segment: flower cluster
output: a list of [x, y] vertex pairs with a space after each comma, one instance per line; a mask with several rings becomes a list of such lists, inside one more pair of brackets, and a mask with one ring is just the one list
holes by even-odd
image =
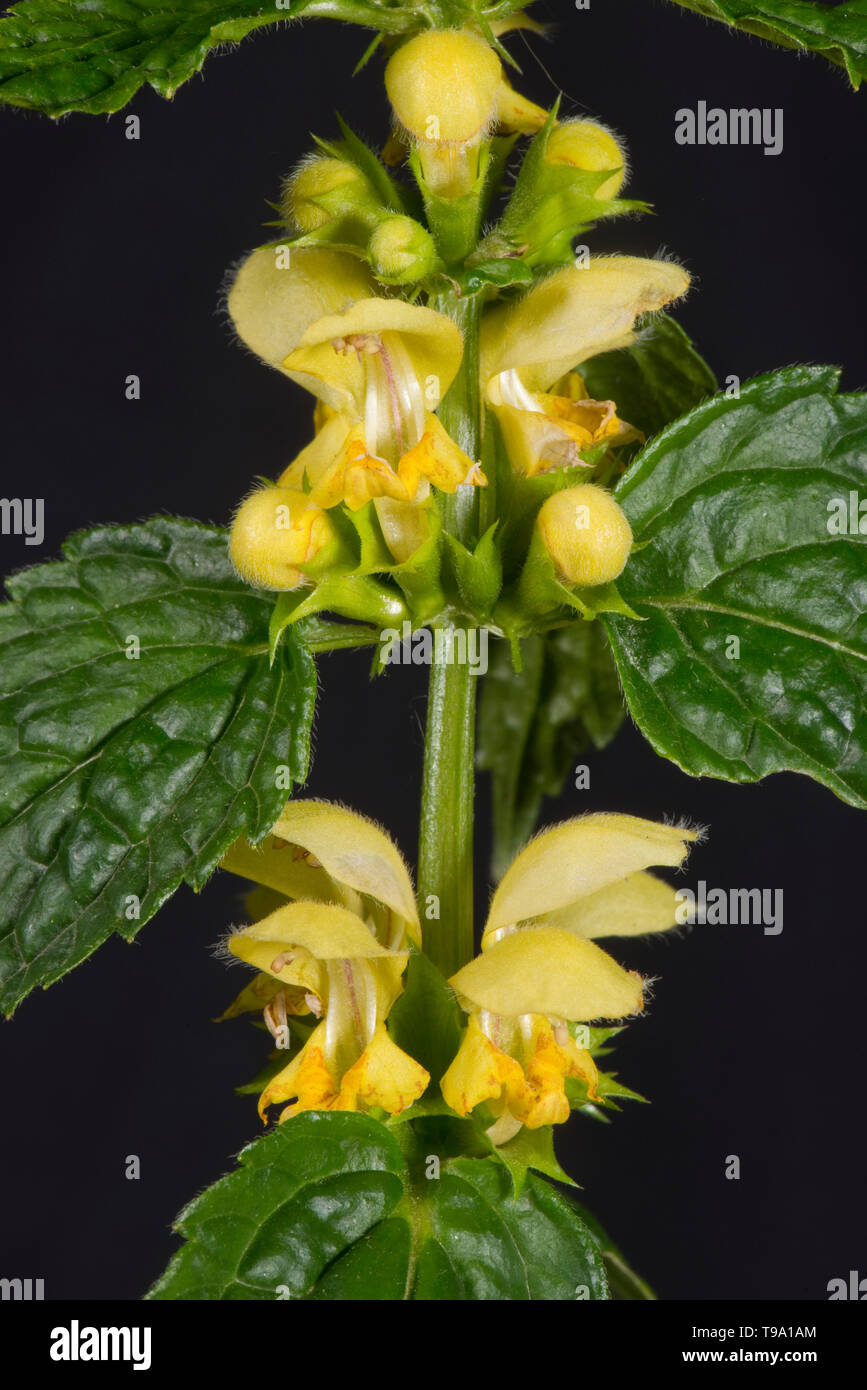
[[649, 865], [680, 866], [697, 832], [625, 815], [591, 814], [545, 830], [516, 856], [493, 897], [478, 956], [449, 981], [470, 1017], [461, 1048], [442, 1081], [443, 1096], [458, 1114], [466, 1114], [485, 1102], [497, 1118], [489, 1134], [501, 1144], [524, 1125], [531, 1129], [568, 1120], [571, 1106], [564, 1085], [567, 1076], [582, 1079], [590, 1101], [596, 1098], [597, 1069], [589, 1050], [575, 1042], [568, 1025], [625, 1018], [640, 1012], [644, 1004], [643, 981], [636, 973], [626, 971], [594, 943], [595, 938], [644, 935], [667, 930], [676, 925], [676, 890], [647, 871]]
[[[440, 1082], [442, 1098], [459, 1117], [481, 1108], [490, 1139], [503, 1144], [524, 1125], [531, 1129], [566, 1121], [570, 1113], [566, 1078], [582, 1079], [588, 1100], [596, 1100], [597, 1068], [589, 1049], [577, 1043], [569, 1025], [626, 1018], [642, 1011], [644, 982], [593, 943], [595, 938], [647, 935], [676, 926], [676, 890], [646, 870], [652, 865], [680, 866], [696, 832], [624, 815], [591, 814], [544, 831], [518, 854], [493, 896], [478, 955], [448, 981], [469, 1018], [461, 1045]], [[401, 990], [410, 951], [422, 947], [418, 913], [407, 868], [387, 833], [355, 813], [321, 801], [290, 802], [261, 847], [240, 840], [224, 858], [223, 867], [260, 885], [247, 900], [254, 922], [229, 936], [228, 952], [258, 971], [223, 1017], [259, 1011], [276, 1040], [278, 1066], [261, 1091], [259, 1111], [282, 1104], [281, 1121], [307, 1109], [377, 1110], [399, 1115], [425, 1093], [431, 1080], [427, 1070], [392, 1041], [385, 1021]]]
[[[427, 31], [389, 45], [385, 81], [395, 120], [381, 160], [345, 125], [338, 141], [322, 142], [284, 184], [280, 241], [257, 249], [237, 268], [227, 305], [239, 337], [259, 358], [314, 397], [313, 436], [273, 482], [262, 483], [241, 505], [230, 533], [232, 562], [248, 582], [280, 592], [271, 634], [319, 609], [384, 626], [478, 624], [512, 640], [605, 611], [630, 612], [615, 585], [633, 546], [630, 526], [609, 486], [641, 435], [611, 401], [589, 396], [584, 363], [631, 344], [645, 319], [685, 293], [689, 276], [668, 259], [574, 255], [572, 241], [599, 220], [643, 207], [620, 197], [627, 164], [620, 142], [604, 126], [543, 110], [512, 89], [490, 35], [470, 28]], [[648, 869], [681, 864], [694, 832], [623, 815], [588, 815], [543, 832], [517, 855], [494, 895], [476, 959], [465, 938], [456, 958], [466, 961], [447, 983], [432, 966], [396, 1009], [421, 942], [420, 918], [407, 868], [387, 834], [361, 816], [325, 802], [288, 804], [263, 845], [235, 844], [223, 866], [258, 885], [247, 901], [251, 923], [229, 936], [228, 951], [258, 972], [226, 1014], [261, 1012], [277, 1049], [261, 1085], [260, 1114], [279, 1105], [281, 1121], [308, 1109], [460, 1117], [484, 1147], [567, 1119], [573, 1106], [605, 1102], [587, 1024], [628, 1019], [644, 1007], [644, 982], [595, 944], [595, 939], [666, 931], [677, 923], [675, 891]], [[437, 989], [454, 1045], [445, 1060], [414, 1044], [411, 1017], [420, 997]], [[503, 182], [507, 162], [519, 137], [532, 136], [513, 183]], [[412, 180], [391, 173], [405, 161]]]
[[[240, 574], [257, 586], [289, 593], [292, 619], [322, 607], [377, 621], [386, 593], [418, 622], [452, 611], [518, 636], [565, 605], [587, 615], [606, 606], [605, 594], [588, 608], [582, 593], [611, 586], [628, 559], [632, 533], [605, 485], [617, 470], [613, 451], [642, 438], [611, 402], [590, 399], [578, 367], [595, 356], [630, 344], [641, 320], [685, 293], [688, 275], [672, 261], [612, 255], [575, 260], [571, 241], [595, 221], [644, 206], [618, 198], [627, 167], [622, 147], [609, 130], [588, 120], [562, 120], [521, 97], [507, 82], [499, 56], [480, 33], [466, 29], [419, 33], [393, 49], [384, 74], [395, 122], [383, 163], [345, 126], [342, 140], [324, 143], [286, 182], [281, 208], [287, 239], [255, 250], [239, 267], [228, 294], [228, 310], [240, 338], [256, 355], [315, 397], [314, 437], [271, 485], [260, 486], [241, 504], [231, 532], [231, 556]], [[489, 488], [492, 496], [478, 512], [494, 530], [485, 583], [451, 592], [441, 533], [442, 497]], [[482, 403], [482, 437], [454, 429], [442, 408], [458, 375]], [[520, 135], [533, 135], [510, 196], [497, 218], [496, 202], [507, 155]], [[406, 159], [416, 187], [396, 180], [386, 165]]]
[[[281, 1113], [280, 1120], [305, 1110], [377, 1108], [397, 1114], [423, 1093], [429, 1083], [429, 1073], [391, 1041], [384, 1022], [400, 992], [411, 943], [420, 944], [419, 920], [408, 872], [394, 844], [382, 830], [356, 813], [322, 802], [302, 801], [288, 804], [263, 845], [255, 848], [242, 839], [224, 856], [223, 867], [260, 885], [248, 903], [253, 913], [266, 909], [262, 917], [228, 938], [228, 952], [258, 972], [222, 1017], [261, 1012], [284, 1057], [293, 1041], [300, 1042], [287, 1064], [280, 1067], [261, 1092], [259, 1110], [263, 1118], [269, 1106], [292, 1101]], [[313, 1016], [312, 1029], [298, 1021]]]

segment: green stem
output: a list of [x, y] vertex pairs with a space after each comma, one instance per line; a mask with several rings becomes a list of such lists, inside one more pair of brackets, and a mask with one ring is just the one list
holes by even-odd
[[[473, 846], [476, 677], [468, 664], [434, 663], [431, 667], [425, 749], [419, 851], [419, 898], [425, 924], [425, 951], [446, 976], [450, 976], [474, 955], [473, 882]], [[433, 897], [436, 901], [438, 917], [426, 917]]]
[[[420, 903], [424, 914], [434, 901], [440, 915], [426, 918], [425, 949], [433, 961], [448, 977], [474, 955], [473, 856], [476, 678], [468, 663], [434, 663], [431, 668], [425, 744], [418, 867]], [[458, 322], [464, 337], [464, 354], [460, 371], [440, 409], [440, 419], [449, 433], [470, 458], [478, 460], [480, 444], [480, 404], [478, 354], [478, 301], [444, 294], [435, 306]], [[455, 495], [443, 498], [444, 528], [471, 548], [477, 537], [477, 488], [462, 485]]]

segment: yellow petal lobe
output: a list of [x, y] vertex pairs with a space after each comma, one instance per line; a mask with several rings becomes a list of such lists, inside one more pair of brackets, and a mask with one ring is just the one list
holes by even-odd
[[651, 873], [640, 871], [546, 915], [540, 920], [546, 925], [570, 930], [580, 936], [591, 939], [618, 936], [639, 936], [668, 930], [677, 925], [678, 899], [674, 888]]
[[399, 1114], [423, 1094], [429, 1084], [430, 1076], [426, 1069], [398, 1047], [389, 1037], [384, 1023], [379, 1023], [372, 1039], [359, 1058], [344, 1074], [338, 1094], [329, 1107], [339, 1110], [356, 1110], [362, 1107], [379, 1107], [391, 1114]]
[[260, 1116], [265, 1120], [268, 1107], [296, 1097], [295, 1103], [282, 1111], [279, 1118], [281, 1123], [293, 1115], [306, 1110], [328, 1109], [337, 1094], [334, 1079], [326, 1061], [323, 1049], [325, 1025], [319, 1024], [297, 1056], [269, 1082], [259, 1098], [258, 1107]]
[[565, 1091], [564, 1080], [565, 1076], [579, 1076], [587, 1082], [589, 1099], [596, 1098], [597, 1069], [589, 1053], [577, 1047], [571, 1037], [562, 1045], [555, 1040], [553, 1028], [546, 1019], [534, 1020], [534, 1051], [524, 1067], [525, 1087], [511, 1107], [513, 1115], [531, 1130], [548, 1124], [563, 1123], [570, 1117], [571, 1107]]
[[545, 927], [531, 927], [511, 933], [496, 942], [450, 978], [450, 984], [468, 1005], [511, 1017], [529, 1013], [563, 1018], [578, 1022], [589, 1022], [595, 1019], [617, 1019], [637, 1013], [644, 1007], [641, 977], [622, 968], [599, 947], [566, 931]]
[[523, 1088], [524, 1080], [522, 1068], [516, 1060], [497, 1048], [481, 1029], [476, 1013], [471, 1013], [458, 1052], [441, 1080], [441, 1090], [446, 1103], [461, 1116], [466, 1115], [482, 1102], [500, 1097], [504, 1089], [513, 1098], [519, 1096]]
[[545, 391], [565, 373], [592, 356], [628, 344], [637, 316], [656, 310], [687, 292], [689, 277], [682, 268], [668, 261], [619, 256], [593, 257], [586, 267], [572, 266], [552, 274], [514, 304], [503, 304], [484, 315], [481, 330], [481, 378], [486, 391], [493, 379], [506, 370], [518, 370], [524, 386], [531, 391]]

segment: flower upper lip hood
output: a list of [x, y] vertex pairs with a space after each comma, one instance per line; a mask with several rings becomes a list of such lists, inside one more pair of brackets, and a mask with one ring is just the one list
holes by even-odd
[[636, 320], [640, 315], [658, 310], [687, 292], [690, 276], [679, 266], [669, 261], [631, 257], [593, 257], [586, 268], [571, 266], [552, 274], [515, 303], [496, 306], [482, 320], [480, 346], [480, 370], [483, 389], [490, 404], [500, 404], [499, 379], [504, 372], [516, 372], [524, 388], [531, 392], [544, 392], [576, 365], [598, 354], [630, 344]]
[[646, 871], [648, 865], [679, 866], [697, 832], [682, 827], [661, 825], [632, 816], [597, 814], [566, 822], [540, 834], [520, 852], [504, 876], [494, 896], [482, 940], [482, 952], [449, 980], [470, 1019], [461, 1047], [441, 1083], [446, 1102], [461, 1115], [486, 1101], [497, 1118], [490, 1135], [499, 1144], [515, 1134], [522, 1124], [532, 1128], [565, 1121], [570, 1113], [565, 1077], [583, 1078], [592, 1100], [598, 1075], [592, 1057], [569, 1033], [568, 1024], [626, 1017], [643, 1009], [643, 982], [637, 974], [625, 970], [589, 938], [665, 931], [676, 924], [676, 890]]
[[227, 295], [227, 308], [239, 337], [257, 355], [270, 366], [283, 371], [283, 360], [297, 344], [310, 324], [325, 315], [341, 313], [357, 300], [371, 294], [375, 287], [367, 266], [357, 258], [331, 249], [315, 248], [292, 248], [288, 267], [278, 268], [276, 247], [263, 246], [253, 251], [240, 265]]
[[357, 814], [329, 803], [300, 801], [288, 805], [260, 849], [241, 839], [225, 855], [221, 866], [259, 883], [278, 905], [262, 919], [232, 934], [227, 944], [231, 953], [259, 971], [223, 1017], [264, 1009], [265, 1022], [278, 1040], [290, 1017], [313, 1013], [320, 1020], [295, 1056], [265, 1086], [258, 1105], [263, 1118], [269, 1105], [294, 1100], [281, 1114], [281, 1121], [306, 1109], [354, 1109], [378, 1107], [397, 1114], [425, 1091], [430, 1075], [391, 1040], [384, 1021], [400, 993], [411, 942], [421, 941], [418, 914], [409, 874], [395, 845], [383, 831]]
[[517, 855], [494, 893], [482, 940], [483, 950], [503, 928], [528, 920], [566, 928], [584, 937], [646, 934], [675, 925], [676, 890], [646, 871], [649, 865], [676, 867], [684, 861], [688, 843], [697, 839], [697, 831], [620, 814], [595, 813], [562, 823], [538, 835]]
[[[402, 857], [390, 837], [374, 823], [352, 811], [325, 801], [297, 800], [288, 803], [263, 843], [255, 848], [242, 838], [228, 850], [220, 866], [291, 898], [311, 898], [326, 902], [347, 903], [347, 890], [376, 900], [393, 915], [396, 924], [419, 945], [422, 937], [411, 879]], [[299, 846], [303, 853], [300, 857], [285, 853], [287, 845]]]
[[511, 1017], [539, 1014], [587, 1023], [594, 1019], [620, 1019], [641, 1011], [643, 1004], [641, 979], [625, 970], [597, 946], [560, 928], [533, 926], [503, 937], [462, 968], [450, 981], [461, 998], [490, 1013]]
[[387, 64], [385, 79], [386, 89], [396, 116], [411, 138], [433, 145], [464, 145], [481, 139], [495, 119], [502, 68], [499, 58], [481, 35], [470, 30], [443, 29], [424, 32], [411, 38], [397, 49]]

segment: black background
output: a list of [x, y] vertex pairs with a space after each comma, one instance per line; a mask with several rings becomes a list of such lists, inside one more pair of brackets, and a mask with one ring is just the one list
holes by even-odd
[[[310, 433], [309, 399], [234, 346], [218, 298], [226, 268], [259, 241], [282, 175], [309, 149], [309, 131], [332, 135], [334, 106], [374, 142], [386, 131], [379, 62], [349, 80], [368, 36], [322, 22], [258, 36], [230, 56], [216, 58], [168, 104], [146, 91], [129, 108], [141, 117], [141, 140], [126, 140], [124, 118], [73, 117], [56, 124], [24, 113], [3, 113], [3, 495], [45, 497], [47, 538], [41, 550], [0, 538], [4, 571], [53, 556], [69, 530], [166, 511], [225, 523], [255, 474], [276, 475]], [[785, 889], [785, 928], [776, 938], [755, 927], [707, 927], [619, 951], [621, 960], [659, 978], [650, 1012], [619, 1041], [620, 1078], [652, 1099], [602, 1126], [577, 1118], [560, 1141], [561, 1158], [584, 1186], [584, 1198], [665, 1299], [825, 1299], [828, 1280], [867, 1267], [863, 1187], [864, 824], [862, 816], [807, 780], [783, 775], [755, 788], [692, 780], [659, 759], [630, 727], [605, 754], [590, 756], [591, 785], [545, 807], [548, 821], [594, 808], [689, 816], [711, 828], [684, 882]], [[551, 42], [512, 40], [525, 72], [517, 84], [545, 105], [563, 88], [566, 111], [601, 117], [628, 139], [633, 173], [627, 192], [654, 202], [656, 216], [600, 230], [592, 247], [650, 254], [665, 246], [693, 271], [696, 287], [678, 314], [722, 380], [807, 360], [845, 363], [844, 386], [862, 387], [867, 376], [860, 330], [864, 224], [855, 200], [864, 147], [864, 104], [840, 71], [648, 0], [597, 0], [584, 12], [561, 0], [538, 11], [556, 23]], [[0, 1276], [44, 1277], [48, 1298], [138, 1298], [177, 1246], [169, 1222], [185, 1201], [224, 1171], [258, 1126], [252, 1099], [232, 1095], [263, 1061], [262, 1035], [246, 1025], [210, 1022], [241, 985], [211, 951], [238, 908], [233, 881], [217, 879], [198, 897], [182, 889], [130, 947], [115, 938], [64, 982], [28, 1000], [0, 1033], [3, 1079], [0, 1190], [4, 1198]], [[386, 824], [413, 862], [424, 710], [421, 673], [401, 667], [371, 688], [364, 654], [324, 658], [310, 794], [343, 800]], [[697, 104], [784, 108], [785, 151], [677, 146], [674, 111]], [[487, 850], [488, 791], [479, 787], [479, 863]], [[141, 375], [142, 400], [124, 399], [126, 374]], [[124, 1179], [128, 1154], [141, 1156], [141, 1180]], [[726, 1157], [741, 1157], [741, 1180], [725, 1180]]]

